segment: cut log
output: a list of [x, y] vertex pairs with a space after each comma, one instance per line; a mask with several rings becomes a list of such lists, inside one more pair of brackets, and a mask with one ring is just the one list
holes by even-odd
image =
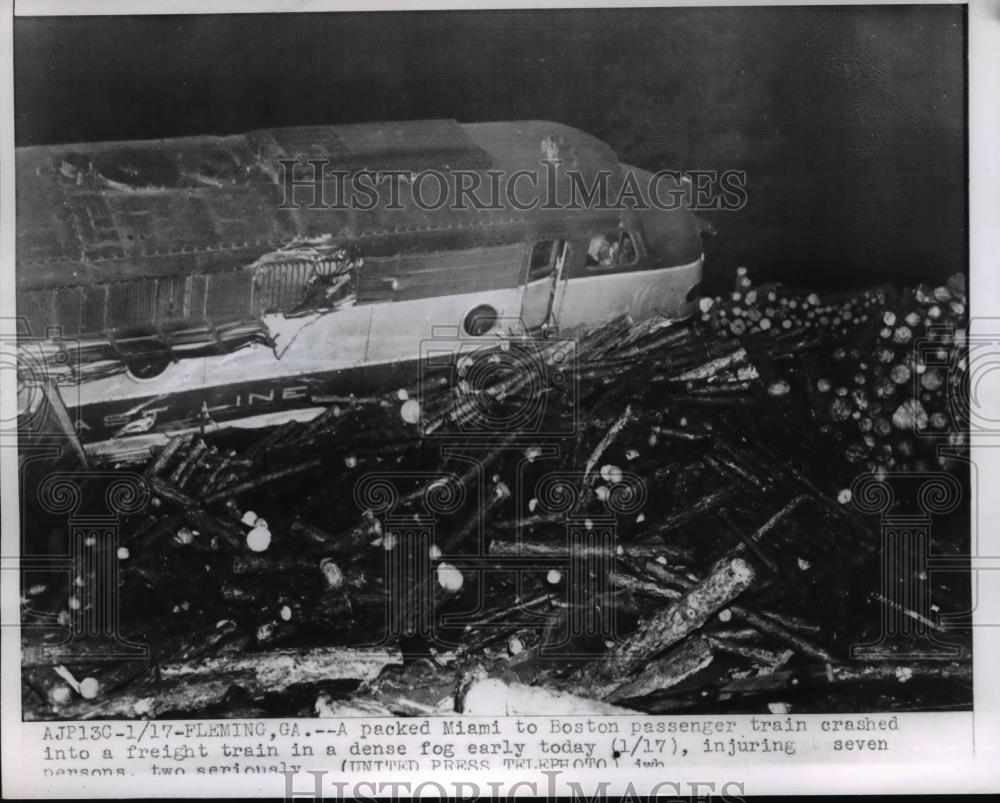
[[291, 477], [311, 470], [321, 464], [320, 460], [316, 458], [258, 476], [233, 486], [225, 487], [203, 498], [207, 505], [221, 500], [238, 496], [264, 485]]
[[159, 475], [166, 467], [182, 447], [189, 443], [192, 436], [177, 436], [170, 439], [161, 450], [155, 459], [148, 467], [145, 472], [145, 476], [150, 477]]
[[375, 717], [393, 717], [393, 711], [376, 701], [368, 699], [356, 697], [345, 699], [337, 699], [327, 692], [320, 692], [314, 706], [315, 715], [320, 719], [364, 718]]
[[575, 543], [571, 546], [566, 540], [550, 542], [531, 540], [504, 540], [494, 539], [489, 546], [489, 555], [499, 557], [534, 557], [554, 559], [569, 559], [571, 555], [579, 558], [627, 556], [639, 560], [654, 560], [659, 557], [673, 558], [673, 550], [653, 544], [620, 544], [614, 549], [607, 548], [602, 545]]
[[59, 716], [71, 720], [156, 718], [171, 714], [191, 715], [211, 706], [222, 703], [232, 686], [242, 686], [250, 675], [234, 673], [194, 678], [176, 678], [166, 681], [145, 681], [115, 695], [98, 698], [92, 701], [80, 701], [60, 711]]
[[634, 416], [631, 405], [627, 405], [625, 409], [595, 448], [587, 460], [584, 470], [583, 485], [588, 488], [593, 482], [593, 470], [607, 449], [615, 440], [624, 428], [632, 421]]
[[276, 650], [266, 652], [222, 656], [184, 663], [166, 664], [159, 668], [163, 678], [194, 678], [227, 673], [245, 675], [249, 678], [243, 685], [252, 692], [278, 692], [298, 683], [316, 683], [321, 681], [342, 680], [368, 681], [374, 679], [386, 666], [402, 663], [402, 654], [396, 648], [358, 649], [340, 647]]
[[354, 554], [368, 547], [381, 536], [381, 529], [377, 521], [373, 517], [367, 516], [359, 523], [350, 529], [338, 534], [333, 534], [315, 526], [299, 520], [294, 521], [290, 527], [292, 533], [301, 537], [309, 543], [311, 547], [334, 554]]
[[831, 654], [821, 647], [798, 635], [793, 633], [772, 619], [740, 606], [732, 606], [732, 612], [746, 623], [771, 636], [785, 643], [797, 652], [824, 662], [834, 662], [835, 660]]
[[196, 499], [184, 493], [170, 483], [157, 477], [148, 477], [147, 481], [154, 495], [163, 500], [178, 506], [184, 509], [184, 515], [198, 530], [220, 536], [232, 549], [241, 549], [243, 532], [235, 524], [223, 520], [205, 510]]
[[611, 572], [609, 579], [614, 587], [626, 589], [636, 594], [656, 599], [671, 601], [675, 600], [682, 596], [682, 592], [661, 585], [657, 583], [641, 580], [623, 572]]
[[704, 496], [683, 510], [665, 519], [650, 530], [654, 533], [661, 535], [666, 535], [705, 513], [717, 509], [730, 500], [739, 493], [739, 488], [731, 483], [727, 483]]
[[232, 570], [234, 575], [268, 575], [295, 572], [305, 574], [313, 573], [320, 569], [319, 563], [315, 559], [303, 558], [272, 558], [256, 555], [239, 555], [233, 559]]
[[511, 492], [504, 482], [495, 482], [490, 488], [483, 506], [476, 509], [456, 532], [442, 540], [441, 545], [442, 549], [447, 552], [453, 551], [475, 532], [480, 532], [480, 526], [484, 529], [486, 524], [508, 501], [511, 497]]
[[[60, 712], [66, 709], [74, 700], [74, 693], [69, 683], [55, 671], [53, 667], [42, 667], [37, 669], [30, 669], [23, 671], [21, 677], [22, 683], [38, 695], [44, 702], [48, 712]], [[29, 713], [26, 706], [25, 715]]]
[[652, 663], [631, 680], [615, 688], [605, 699], [610, 702], [615, 702], [643, 696], [655, 692], [671, 688], [707, 667], [713, 660], [713, 651], [708, 640], [699, 637], [689, 639]]
[[702, 626], [712, 614], [742, 594], [754, 582], [755, 574], [752, 566], [744, 559], [737, 557], [718, 562], [705, 577], [680, 598], [642, 625], [627, 640], [613, 648], [590, 674], [611, 679], [620, 678], [629, 675], [651, 658], [661, 653]]
[[712, 635], [706, 637], [713, 648], [719, 651], [738, 656], [750, 661], [773, 669], [786, 661], [794, 653], [790, 650], [780, 653], [751, 645]]
[[709, 361], [697, 367], [682, 372], [669, 378], [673, 382], [688, 382], [706, 379], [730, 367], [742, 363], [746, 358], [747, 354], [744, 348], [739, 348], [729, 353]]
[[207, 444], [200, 437], [188, 451], [168, 477], [167, 481], [178, 488], [182, 488], [184, 483], [183, 480], [197, 463], [207, 449]]

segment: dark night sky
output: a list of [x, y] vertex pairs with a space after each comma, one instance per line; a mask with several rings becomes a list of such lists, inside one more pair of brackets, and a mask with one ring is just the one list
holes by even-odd
[[957, 5], [930, 6], [453, 12], [165, 17], [16, 18], [15, 25], [16, 136], [18, 145], [245, 131], [256, 127], [444, 117], [466, 121], [543, 118], [575, 125], [605, 138], [626, 162], [645, 167], [744, 169], [748, 174], [749, 205], [744, 211], [711, 217], [721, 234], [709, 247], [713, 274], [747, 263], [753, 276], [832, 286], [934, 279], [965, 268], [967, 261], [965, 131], [965, 8]]

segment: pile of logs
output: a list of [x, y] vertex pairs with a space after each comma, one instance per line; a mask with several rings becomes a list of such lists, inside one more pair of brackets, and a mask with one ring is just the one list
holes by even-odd
[[[850, 660], [850, 645], [877, 639], [882, 620], [879, 521], [852, 508], [849, 487], [860, 471], [959, 469], [937, 446], [964, 446], [948, 414], [949, 389], [965, 326], [965, 281], [898, 294], [885, 287], [832, 299], [772, 285], [755, 289], [742, 269], [731, 297], [701, 300], [696, 318], [679, 324], [655, 315], [538, 341], [504, 342], [477, 356], [490, 370], [471, 365], [377, 397], [334, 399], [319, 417], [238, 438], [176, 436], [139, 466], [153, 503], [123, 520], [117, 549], [122, 637], [151, 646], [148, 656], [99, 661], [83, 640], [51, 655], [65, 628], [38, 626], [24, 629], [24, 711], [28, 718], [559, 713], [847, 710], [873, 702], [900, 710], [967, 706], [972, 698], [968, 661], [859, 662]], [[25, 623], [41, 616], [64, 625], [80, 604], [80, 577], [24, 588]], [[518, 418], [506, 413], [544, 398], [529, 428], [501, 427], [462, 460], [436, 436]], [[567, 503], [554, 512], [522, 484], [554, 471], [567, 479], [554, 495]], [[400, 481], [390, 510], [358, 490], [375, 471]], [[967, 609], [967, 585], [936, 583], [931, 590], [940, 610]], [[969, 538], [967, 521], [936, 528], [936, 547], [959, 554]], [[424, 529], [427, 499], [437, 494], [449, 500]], [[399, 583], [400, 565], [417, 572]]]
[[[961, 449], [966, 441], [957, 420], [963, 417], [955, 402], [966, 397], [960, 384], [967, 381], [964, 345], [968, 321], [965, 275], [955, 274], [942, 286], [921, 285], [900, 294], [887, 287], [837, 298], [821, 298], [816, 294], [795, 293], [775, 284], [755, 289], [744, 267], [739, 269], [731, 297], [700, 300], [701, 320], [710, 327], [758, 341], [773, 337], [811, 335], [826, 347], [802, 353], [792, 371], [799, 378], [798, 391], [808, 395], [813, 416], [823, 432], [839, 440], [849, 463], [865, 465], [870, 471], [924, 471], [948, 466], [951, 458], [937, 447], [944, 445]], [[793, 385], [781, 378], [768, 388], [773, 395], [785, 394]]]

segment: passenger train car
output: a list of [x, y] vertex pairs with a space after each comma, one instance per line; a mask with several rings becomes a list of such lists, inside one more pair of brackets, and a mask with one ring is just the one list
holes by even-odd
[[[25, 323], [21, 344], [26, 367], [55, 379], [85, 449], [125, 436], [164, 436], [201, 427], [257, 426], [316, 416], [326, 399], [404, 386], [413, 376], [426, 340], [491, 345], [503, 336], [545, 336], [657, 310], [671, 318], [687, 317], [702, 270], [702, 248], [697, 220], [682, 204], [674, 209], [614, 202], [630, 174], [641, 185], [651, 174], [621, 165], [608, 145], [575, 129], [545, 121], [462, 124], [449, 120], [262, 130], [240, 135], [20, 148], [17, 153], [17, 314]], [[389, 171], [405, 186], [426, 170], [478, 186], [478, 204], [467, 194], [431, 209], [443, 188], [428, 180], [420, 202], [369, 192], [330, 201], [316, 180]], [[572, 200], [573, 185], [591, 186], [609, 176], [608, 203], [546, 203], [553, 193]], [[518, 174], [532, 204], [489, 190]]]

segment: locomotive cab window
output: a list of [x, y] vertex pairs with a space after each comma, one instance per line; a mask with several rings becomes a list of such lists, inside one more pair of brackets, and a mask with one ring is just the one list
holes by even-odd
[[528, 282], [536, 281], [547, 277], [550, 273], [556, 257], [558, 241], [552, 240], [545, 240], [536, 243], [532, 251], [529, 269]]
[[637, 261], [638, 253], [633, 235], [627, 231], [618, 231], [607, 234], [598, 234], [591, 238], [587, 256], [587, 268], [594, 270], [607, 269], [631, 265]]

